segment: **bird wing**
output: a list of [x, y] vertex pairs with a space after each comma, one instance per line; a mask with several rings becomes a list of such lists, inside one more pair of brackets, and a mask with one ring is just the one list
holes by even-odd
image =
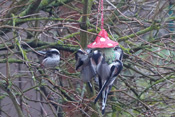
[[[115, 64], [113, 62], [110, 66], [109, 64], [110, 68], [110, 73], [109, 71], [110, 74], [106, 79], [103, 84], [103, 85], [96, 98], [94, 102], [95, 103], [96, 103], [100, 96], [101, 95], [102, 95], [103, 90], [107, 87], [108, 87], [110, 86], [108, 85], [112, 83], [113, 85], [113, 83], [116, 78], [116, 77], [121, 71], [123, 67], [123, 66], [122, 62], [118, 61], [116, 61]], [[109, 89], [108, 93], [110, 91]]]
[[46, 52], [44, 51], [38, 51], [36, 52], [42, 55], [46, 55]]
[[89, 82], [96, 74], [91, 65], [91, 64], [90, 60], [86, 65], [83, 65], [81, 72], [81, 76], [80, 76], [83, 81], [85, 82]]

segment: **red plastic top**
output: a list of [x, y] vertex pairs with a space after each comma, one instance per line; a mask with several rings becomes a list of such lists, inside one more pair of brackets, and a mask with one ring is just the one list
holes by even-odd
[[106, 33], [105, 29], [102, 29], [99, 33], [94, 42], [88, 45], [87, 47], [90, 48], [112, 48], [118, 45], [118, 42], [117, 42], [110, 40], [110, 38], [108, 36], [107, 31]]

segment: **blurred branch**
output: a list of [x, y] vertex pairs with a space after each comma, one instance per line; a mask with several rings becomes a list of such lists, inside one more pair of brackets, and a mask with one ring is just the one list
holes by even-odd
[[74, 0], [42, 0], [41, 5], [39, 7], [40, 9], [45, 10], [47, 8], [49, 8], [61, 6], [65, 4], [73, 1]]
[[[27, 6], [26, 2], [27, 4], [28, 0], [19, 0], [21, 1], [16, 2], [18, 1], [14, 2], [13, 1], [13, 6], [4, 17], [5, 18], [10, 18], [11, 17], [11, 13], [12, 14], [18, 15], [15, 13], [22, 10], [20, 9], [22, 9], [26, 6]], [[0, 25], [2, 25], [3, 21], [2, 24], [0, 21]]]
[[160, 29], [160, 25], [159, 24], [157, 25], [154, 24], [152, 25], [151, 26], [137, 32], [136, 33], [125, 36], [118, 38], [118, 40], [119, 42], [129, 40], [127, 39], [133, 38], [146, 33], [153, 30], [156, 30]]
[[[83, 30], [87, 31], [87, 24], [88, 16], [87, 18], [88, 8], [88, 0], [84, 0], [84, 3], [83, 14], [81, 23], [83, 24], [80, 24], [80, 28]], [[85, 49], [87, 46], [87, 42], [88, 36], [86, 32], [82, 31], [80, 31], [80, 43], [83, 49]]]
[[2, 82], [1, 80], [0, 83], [0, 88], [4, 91], [9, 95], [9, 97], [13, 103], [17, 112], [19, 117], [24, 117], [24, 116], [20, 107], [15, 96], [12, 91], [8, 88], [7, 84]]
[[[46, 79], [48, 82], [54, 86], [54, 88], [56, 88], [61, 91], [61, 93], [68, 99], [66, 100], [72, 101], [76, 101], [70, 96], [69, 95], [64, 89], [63, 89], [59, 86], [52, 82], [51, 80], [47, 79]], [[64, 99], [65, 99], [65, 98], [64, 97]]]
[[[76, 51], [78, 48], [78, 46], [69, 44], [66, 44], [52, 43], [42, 41], [38, 41], [36, 45], [35, 41], [38, 39], [32, 39], [34, 40], [29, 40], [25, 42], [27, 43], [22, 43], [22, 47], [28, 49], [26, 48], [30, 48], [30, 47], [35, 49], [36, 50], [38, 50], [43, 49], [47, 47], [48, 48], [56, 48], [62, 50], [64, 50], [72, 52]], [[11, 49], [14, 49], [15, 46], [13, 45], [15, 44], [9, 43], [5, 44]], [[0, 50], [7, 50], [6, 46], [3, 44], [0, 45]], [[30, 50], [31, 49], [27, 50], [26, 51], [26, 52], [30, 52], [34, 50]], [[17, 52], [15, 53], [19, 53], [21, 52]], [[1, 54], [0, 56], [2, 56]]]
[[131, 96], [125, 92], [123, 91], [121, 92], [128, 96], [138, 101], [145, 106], [145, 108], [149, 109], [154, 116], [154, 117], [158, 117], [156, 115], [149, 105], [148, 105], [141, 100], [132, 96]]
[[172, 75], [174, 74], [170, 74], [170, 75], [166, 77], [159, 80], [158, 80], [149, 86], [144, 89], [139, 95], [138, 97], [140, 98], [145, 92], [155, 85], [159, 84], [160, 83], [170, 79], [174, 79], [175, 77], [175, 76]]
[[128, 64], [124, 63], [124, 67], [125, 67], [134, 71], [139, 74], [140, 74], [145, 77], [148, 78], [149, 78], [154, 81], [156, 80], [152, 77], [148, 75], [147, 75], [140, 71], [135, 69], [136, 68], [133, 68], [131, 64]]
[[5, 62], [12, 63], [24, 63], [24, 61], [17, 59], [15, 59], [11, 58], [10, 60], [10, 57], [7, 61], [7, 59], [0, 59], [0, 63], [7, 63]]
[[[32, 18], [18, 18], [17, 16], [16, 23], [25, 23], [29, 21], [40, 21], [44, 20], [53, 21], [62, 21], [73, 22], [78, 23], [78, 21], [76, 20], [70, 19], [60, 18], [50, 17], [46, 17]], [[64, 23], [59, 23], [62, 24]]]
[[[27, 8], [23, 9], [25, 10], [18, 14], [15, 14], [16, 16], [21, 17], [32, 14], [37, 12], [41, 9], [47, 7], [45, 6], [49, 6], [47, 5], [51, 3], [54, 3], [51, 5], [51, 7], [57, 4], [58, 5], [63, 5], [62, 2], [66, 2], [65, 3], [72, 1], [73, 0], [64, 0], [60, 1], [60, 0], [55, 1], [56, 0], [52, 1], [54, 0], [31, 0], [27, 3], [26, 2], [26, 0], [22, 0], [16, 5], [21, 4], [19, 5], [23, 4], [24, 4], [24, 5], [25, 6], [27, 6]], [[7, 26], [8, 25], [12, 25], [12, 20], [11, 20], [4, 22], [0, 22], [0, 24], [1, 26], [3, 25], [7, 25], [6, 26], [1, 30], [0, 35], [4, 35], [2, 32], [7, 33], [7, 32], [11, 31], [10, 30]], [[23, 6], [18, 7], [20, 8], [16, 7], [14, 8], [16, 9], [12, 9], [10, 13], [6, 15], [5, 19], [6, 18], [9, 18], [11, 15], [12, 14], [17, 12], [22, 10], [18, 10], [22, 8], [23, 8]], [[17, 20], [16, 25], [22, 24], [20, 23], [26, 23], [24, 22], [20, 22], [20, 21], [18, 22]], [[55, 3], [52, 2], [57, 2]], [[27, 4], [25, 4], [23, 3], [26, 3]], [[6, 27], [7, 27], [6, 29], [5, 27]], [[1, 27], [0, 28], [3, 28]]]
[[43, 0], [30, 0], [29, 3], [30, 4], [24, 11], [19, 14], [19, 16], [23, 16], [37, 12], [39, 9], [38, 8], [40, 4], [40, 2]]

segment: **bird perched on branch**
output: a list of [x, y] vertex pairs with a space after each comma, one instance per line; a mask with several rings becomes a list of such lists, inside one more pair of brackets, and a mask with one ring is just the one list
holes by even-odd
[[47, 68], [53, 68], [57, 66], [58, 66], [58, 65], [60, 61], [60, 54], [59, 50], [58, 50], [54, 48], [52, 49], [51, 49], [47, 51], [39, 51], [37, 52], [43, 56], [45, 57], [43, 58], [44, 57], [39, 57], [39, 58], [41, 61], [41, 65]]

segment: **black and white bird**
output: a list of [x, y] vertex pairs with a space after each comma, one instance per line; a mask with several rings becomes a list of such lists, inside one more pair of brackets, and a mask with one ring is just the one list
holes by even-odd
[[122, 48], [121, 48], [118, 46], [117, 46], [114, 48], [115, 60], [119, 60], [122, 61], [123, 57], [123, 52]]
[[60, 54], [59, 50], [58, 50], [54, 48], [52, 49], [51, 49], [47, 51], [38, 51], [38, 53], [42, 55], [43, 57], [44, 55], [44, 59], [42, 56], [43, 59], [41, 61], [41, 65], [47, 68], [53, 68], [59, 65], [60, 59]]
[[123, 57], [123, 50], [119, 47], [118, 46], [114, 48], [114, 52], [115, 60], [110, 64], [108, 64], [105, 60], [105, 55], [99, 50], [92, 50], [84, 51], [80, 49], [76, 52], [75, 56], [76, 60], [76, 70], [80, 70], [81, 74], [80, 76], [83, 81], [88, 83], [92, 91], [92, 85], [91, 87], [90, 81], [93, 77], [97, 76], [98, 80], [99, 88], [100, 90], [94, 102], [95, 104], [99, 98], [100, 97], [102, 97], [102, 113], [104, 114], [106, 104], [107, 100], [108, 93], [109, 93], [116, 78], [119, 74], [121, 71], [123, 67], [122, 59]]
[[82, 82], [87, 82], [89, 87], [91, 91], [92, 92], [93, 92], [91, 82], [90, 84], [90, 80], [96, 75], [96, 73], [92, 67], [90, 59], [92, 57], [92, 53], [89, 52], [92, 52], [88, 49], [84, 51], [80, 49], [75, 53], [76, 65], [76, 70], [79, 70], [80, 72], [80, 78], [84, 81]]
[[104, 56], [102, 54], [99, 50], [86, 50], [86, 52], [85, 52], [80, 49], [79, 49], [75, 55], [76, 61], [76, 70], [80, 70], [81, 74], [80, 75], [81, 79], [85, 82], [88, 82], [89, 87], [90, 85], [91, 92], [92, 90], [92, 86], [90, 82], [91, 79], [94, 78], [99, 78], [94, 80], [98, 81], [99, 87], [100, 90], [102, 86], [102, 82], [101, 77], [100, 78], [98, 74], [97, 76], [97, 71], [98, 69], [101, 73], [101, 71], [100, 71], [102, 67], [101, 67], [104, 60]]
[[114, 48], [115, 54], [114, 52], [115, 56], [115, 61], [108, 65], [105, 64], [107, 64], [104, 60], [102, 63], [100, 67], [101, 71], [99, 74], [99, 75], [103, 75], [100, 77], [102, 77], [103, 85], [101, 88], [101, 89], [98, 94], [94, 102], [95, 104], [100, 97], [101, 95], [102, 99], [102, 114], [104, 114], [105, 110], [105, 108], [107, 100], [108, 93], [109, 93], [116, 78], [119, 74], [121, 71], [123, 67], [122, 59], [123, 57], [123, 51], [120, 47], [116, 47]]
[[106, 73], [105, 75], [106, 71], [102, 71], [104, 67], [105, 59], [104, 55], [98, 50], [94, 50], [92, 53], [92, 57], [90, 59], [92, 67], [95, 72], [97, 76], [96, 78], [95, 76], [95, 81], [98, 81], [99, 89], [101, 89], [102, 85], [102, 80], [104, 76], [105, 78]]
[[123, 68], [123, 64], [120, 60], [116, 60], [116, 61], [112, 63], [109, 65], [110, 69], [110, 76], [106, 81], [102, 88], [102, 90], [104, 86], [104, 90], [102, 96], [103, 97], [102, 102], [102, 112], [104, 115], [106, 103], [107, 101], [107, 97], [110, 91], [115, 80]]
[[76, 70], [82, 70], [83, 66], [87, 64], [89, 60], [88, 53], [87, 55], [86, 51], [84, 51], [80, 49], [75, 53], [76, 64], [75, 67], [76, 65]]

